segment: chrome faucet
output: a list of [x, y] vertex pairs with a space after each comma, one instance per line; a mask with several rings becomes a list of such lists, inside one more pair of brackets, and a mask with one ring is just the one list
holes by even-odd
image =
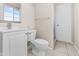
[[12, 22], [8, 22], [7, 24], [7, 28], [10, 29], [11, 29], [12, 24], [10, 23]]

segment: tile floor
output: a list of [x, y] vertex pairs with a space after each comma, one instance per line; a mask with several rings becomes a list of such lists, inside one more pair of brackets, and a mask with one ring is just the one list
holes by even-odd
[[[55, 46], [54, 50], [50, 50], [49, 48], [49, 51], [48, 56], [78, 56], [79, 55], [76, 50], [73, 46], [72, 44], [61, 42], [57, 41]], [[29, 50], [28, 55], [29, 56], [33, 56], [33, 53], [32, 55], [31, 50]]]

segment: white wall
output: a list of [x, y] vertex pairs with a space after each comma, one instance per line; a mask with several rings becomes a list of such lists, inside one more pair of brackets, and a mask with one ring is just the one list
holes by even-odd
[[[34, 12], [34, 8], [33, 4], [22, 4], [23, 8], [22, 6], [22, 21], [21, 26], [25, 27], [29, 26], [27, 27], [34, 28], [34, 15], [35, 17]], [[25, 9], [25, 7], [26, 7], [26, 8]], [[26, 25], [25, 26], [25, 24], [26, 24]]]
[[47, 3], [37, 3], [39, 4], [35, 4], [35, 15], [36, 17], [35, 24], [37, 31], [37, 36], [38, 38], [42, 38], [48, 41], [51, 48], [53, 48], [54, 42], [52, 41], [54, 41], [53, 37], [54, 37], [53, 22], [54, 18], [54, 5], [50, 3], [51, 4]]
[[[24, 3], [26, 4], [23, 3], [21, 7], [21, 14], [22, 12], [21, 17], [21, 23], [12, 23], [12, 28], [24, 28], [29, 27], [30, 28], [34, 28], [35, 24], [34, 26], [34, 15], [35, 17], [34, 12], [34, 8], [33, 4], [29, 3]], [[0, 23], [0, 29], [2, 27], [6, 27], [7, 23]]]
[[77, 47], [79, 48], [79, 3], [75, 3], [74, 6], [74, 41]]

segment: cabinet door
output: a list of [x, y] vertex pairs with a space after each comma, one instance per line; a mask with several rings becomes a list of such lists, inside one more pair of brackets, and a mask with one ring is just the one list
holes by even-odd
[[24, 32], [14, 32], [9, 34], [8, 33], [8, 37], [7, 35], [9, 42], [9, 55], [12, 56], [23, 56], [27, 55], [27, 38], [25, 37], [27, 37]]

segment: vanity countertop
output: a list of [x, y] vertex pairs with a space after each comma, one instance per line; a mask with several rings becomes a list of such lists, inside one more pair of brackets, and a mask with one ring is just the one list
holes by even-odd
[[1, 29], [0, 32], [7, 33], [11, 32], [22, 31], [29, 32], [36, 31], [33, 29]]

